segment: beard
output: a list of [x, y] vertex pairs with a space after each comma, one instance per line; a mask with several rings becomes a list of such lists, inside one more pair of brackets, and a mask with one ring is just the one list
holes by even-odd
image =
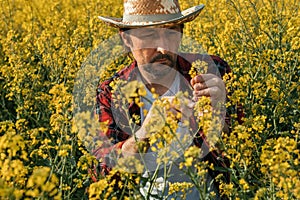
[[158, 55], [152, 58], [149, 63], [143, 66], [143, 71], [147, 74], [142, 74], [145, 76], [146, 76], [151, 79], [154, 80], [160, 79], [168, 75], [171, 71], [175, 69], [176, 65], [176, 63], [174, 59], [170, 55], [166, 54], [158, 54]]

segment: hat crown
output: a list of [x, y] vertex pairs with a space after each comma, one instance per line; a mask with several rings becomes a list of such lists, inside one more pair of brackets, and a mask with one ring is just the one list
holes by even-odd
[[139, 15], [160, 15], [177, 14], [181, 12], [178, 0], [124, 0], [124, 15], [126, 16]]
[[204, 5], [202, 4], [181, 11], [178, 0], [124, 0], [124, 10], [122, 18], [109, 17], [99, 16], [99, 18], [108, 24], [115, 27], [122, 28], [134, 28], [156, 26], [167, 26], [177, 24], [182, 24], [191, 21], [196, 18], [204, 7]]

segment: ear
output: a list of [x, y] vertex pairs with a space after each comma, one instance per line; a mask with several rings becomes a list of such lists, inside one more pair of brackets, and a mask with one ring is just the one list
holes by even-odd
[[130, 49], [132, 48], [132, 42], [129, 34], [124, 32], [125, 31], [120, 31], [119, 33], [121, 38], [123, 41], [124, 45]]

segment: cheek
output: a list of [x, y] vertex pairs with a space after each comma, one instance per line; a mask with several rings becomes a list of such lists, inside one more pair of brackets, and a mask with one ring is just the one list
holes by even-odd
[[149, 62], [150, 58], [149, 54], [142, 50], [133, 50], [132, 53], [135, 59], [139, 65], [145, 64]]
[[172, 41], [170, 41], [170, 46], [171, 50], [175, 53], [177, 53], [181, 43], [180, 41], [182, 40], [179, 39], [175, 39]]

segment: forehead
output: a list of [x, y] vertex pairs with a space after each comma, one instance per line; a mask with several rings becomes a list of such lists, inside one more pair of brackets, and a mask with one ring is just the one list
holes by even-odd
[[167, 26], [158, 26], [160, 27], [155, 26], [151, 27], [135, 28], [123, 30], [124, 31], [125, 31], [129, 34], [139, 34], [147, 32], [162, 31], [168, 32], [168, 31], [172, 32], [176, 31], [177, 32], [181, 32], [182, 30], [182, 26], [178, 25], [171, 25]]

